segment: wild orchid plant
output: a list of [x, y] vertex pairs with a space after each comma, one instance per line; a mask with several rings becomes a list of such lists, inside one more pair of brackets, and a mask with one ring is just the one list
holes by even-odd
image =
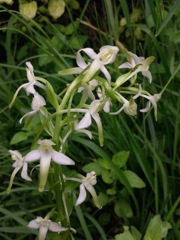
[[[39, 168], [39, 192], [48, 191], [52, 191], [56, 200], [56, 209], [47, 214], [45, 218], [39, 217], [29, 223], [29, 228], [39, 229], [39, 240], [45, 239], [48, 230], [59, 233], [64, 232], [69, 232], [66, 236], [70, 235], [76, 231], [70, 225], [70, 221], [69, 217], [70, 213], [66, 201], [66, 182], [73, 181], [79, 183], [79, 196], [74, 200], [74, 204], [78, 205], [85, 201], [88, 191], [91, 195], [96, 206], [102, 208], [94, 187], [96, 183], [96, 173], [93, 171], [84, 176], [76, 177], [67, 177], [63, 171], [63, 165], [75, 165], [75, 162], [65, 154], [69, 137], [72, 133], [77, 134], [84, 134], [91, 139], [93, 138], [91, 131], [88, 129], [94, 121], [97, 126], [100, 146], [103, 146], [103, 128], [100, 115], [101, 111], [111, 115], [116, 115], [123, 111], [128, 115], [135, 116], [138, 111], [139, 97], [148, 100], [146, 107], [139, 110], [141, 112], [149, 112], [151, 105], [154, 107], [155, 119], [157, 119], [157, 102], [161, 97], [160, 93], [152, 95], [143, 88], [144, 84], [138, 79], [139, 72], [152, 83], [152, 76], [149, 67], [155, 57], [150, 57], [146, 59], [137, 56], [130, 52], [126, 52], [130, 61], [120, 65], [118, 69], [129, 68], [129, 72], [125, 73], [114, 79], [106, 66], [114, 62], [117, 56], [119, 49], [115, 46], [103, 46], [97, 55], [92, 48], [86, 48], [82, 49], [77, 52], [76, 60], [78, 67], [65, 70], [59, 72], [60, 75], [73, 74], [77, 74], [77, 76], [66, 88], [62, 93], [56, 93], [49, 82], [43, 78], [35, 76], [33, 67], [30, 62], [26, 62], [26, 69], [28, 82], [20, 86], [17, 90], [10, 104], [12, 106], [20, 90], [23, 88], [28, 96], [32, 98], [31, 110], [22, 117], [19, 122], [22, 123], [25, 118], [38, 114], [43, 127], [39, 133], [37, 143], [39, 146], [23, 156], [16, 150], [10, 150], [11, 158], [15, 161], [13, 165], [14, 170], [12, 174], [7, 192], [9, 194], [11, 190], [14, 178], [18, 171], [21, 170], [21, 177], [28, 181], [32, 181], [28, 174], [28, 166], [35, 161], [40, 161]], [[51, 214], [56, 211], [59, 215], [60, 222], [56, 223], [50, 220]], [[51, 180], [52, 187], [47, 187], [48, 177], [50, 170], [53, 177]], [[79, 103], [75, 106], [73, 100], [76, 95], [81, 95]], [[46, 106], [46, 101], [53, 106], [54, 112], [50, 112]], [[119, 110], [115, 111], [113, 105], [115, 102], [120, 104]], [[40, 87], [42, 95], [37, 91]], [[40, 138], [41, 135], [47, 137], [44, 139]], [[60, 226], [62, 221], [64, 226]]]

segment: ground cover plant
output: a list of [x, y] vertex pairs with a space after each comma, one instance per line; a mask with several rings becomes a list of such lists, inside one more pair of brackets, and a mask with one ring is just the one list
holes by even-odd
[[1, 161], [0, 176], [1, 181], [0, 190], [1, 201], [0, 206], [0, 239], [72, 239], [155, 240], [166, 239], [171, 240], [180, 238], [179, 204], [180, 200], [179, 189], [179, 151], [180, 97], [179, 90], [180, 66], [178, 61], [180, 34], [179, 1], [107, 1], [77, 1], [50, 0], [46, 1], [0, 1], [1, 46], [0, 79], [0, 103], [1, 139], [0, 154]]

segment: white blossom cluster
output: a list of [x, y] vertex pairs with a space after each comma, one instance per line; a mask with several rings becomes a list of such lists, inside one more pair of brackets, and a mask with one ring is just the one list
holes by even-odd
[[[40, 118], [44, 121], [48, 118], [47, 124], [52, 127], [45, 131], [49, 134], [50, 139], [39, 139], [36, 143], [40, 146], [36, 149], [31, 151], [24, 156], [17, 150], [9, 150], [10, 155], [15, 162], [12, 166], [14, 170], [11, 177], [7, 193], [10, 193], [15, 176], [20, 169], [21, 171], [21, 177], [28, 181], [32, 181], [28, 174], [28, 165], [33, 162], [39, 161], [38, 165], [40, 174], [39, 181], [39, 191], [44, 192], [46, 185], [50, 166], [52, 161], [59, 165], [75, 165], [74, 161], [64, 154], [63, 148], [72, 132], [83, 133], [92, 139], [92, 134], [88, 129], [95, 120], [98, 131], [100, 145], [103, 145], [103, 128], [100, 115], [102, 110], [106, 113], [112, 115], [116, 115], [123, 111], [128, 115], [135, 116], [138, 110], [137, 101], [138, 98], [143, 98], [147, 100], [147, 107], [140, 109], [140, 113], [149, 111], [151, 106], [154, 106], [155, 117], [157, 120], [157, 102], [161, 97], [160, 93], [152, 95], [141, 87], [143, 86], [137, 82], [139, 72], [152, 83], [152, 76], [149, 70], [149, 66], [155, 57], [146, 58], [137, 56], [130, 52], [126, 52], [129, 61], [120, 65], [118, 69], [129, 69], [129, 72], [121, 75], [114, 81], [106, 66], [114, 62], [119, 50], [116, 46], [111, 46], [107, 45], [100, 48], [99, 53], [95, 53], [93, 49], [89, 48], [78, 50], [76, 60], [78, 67], [61, 71], [58, 73], [62, 75], [69, 74], [78, 74], [73, 82], [67, 86], [67, 90], [60, 102], [54, 91], [52, 95], [54, 98], [51, 103], [55, 108], [55, 113], [51, 115], [46, 108], [46, 101], [44, 97], [37, 92], [36, 88], [41, 88], [41, 91], [49, 91], [50, 84], [44, 79], [35, 76], [33, 67], [30, 62], [26, 62], [26, 69], [28, 82], [20, 86], [16, 92], [10, 106], [12, 106], [20, 90], [23, 88], [28, 96], [32, 96], [32, 102], [31, 106], [32, 110], [27, 113], [20, 119], [20, 123], [27, 117], [39, 114]], [[85, 201], [87, 195], [86, 190], [90, 193], [97, 207], [101, 208], [94, 186], [96, 183], [96, 173], [93, 171], [81, 178], [67, 178], [63, 175], [64, 181], [75, 181], [80, 183], [79, 188], [79, 195], [75, 204], [78, 205]], [[38, 217], [31, 221], [28, 226], [35, 229], [39, 229], [39, 240], [45, 239], [48, 230], [59, 233], [67, 230], [67, 228], [62, 227], [60, 223], [53, 222], [47, 218]], [[69, 126], [63, 135], [59, 137], [60, 141], [59, 152], [55, 147], [57, 143], [53, 141], [53, 134], [58, 131], [57, 127], [60, 123], [55, 124], [52, 117], [61, 116], [61, 120]], [[68, 106], [68, 100], [77, 94], [81, 94], [81, 98], [77, 107], [73, 108]], [[111, 110], [114, 102], [119, 102], [120, 108], [115, 113]], [[84, 54], [90, 59], [85, 61]]]

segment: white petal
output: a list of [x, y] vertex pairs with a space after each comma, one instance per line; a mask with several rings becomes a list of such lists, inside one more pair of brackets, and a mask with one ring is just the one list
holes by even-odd
[[148, 112], [150, 108], [151, 104], [152, 103], [148, 102], [146, 108], [140, 110], [140, 112]]
[[103, 73], [110, 84], [111, 78], [111, 76], [107, 70], [106, 67], [102, 66], [100, 69]]
[[39, 236], [38, 240], [45, 240], [46, 238], [47, 233], [48, 229], [48, 227], [46, 226], [42, 226], [41, 224], [39, 231]]
[[36, 114], [37, 112], [37, 110], [36, 110], [29, 112], [24, 115], [19, 121], [20, 125], [21, 124], [23, 119], [29, 116], [32, 116]]
[[86, 53], [91, 59], [93, 59], [97, 58], [97, 54], [95, 53], [93, 49], [89, 48], [83, 48], [85, 49], [80, 49], [79, 52], [82, 51]]
[[142, 71], [142, 75], [148, 78], [150, 83], [152, 82], [152, 76], [150, 72], [151, 71]]
[[26, 92], [26, 93], [28, 96], [31, 92], [31, 94], [35, 94], [36, 90], [35, 92], [34, 85], [34, 83], [27, 83], [25, 87], [25, 83], [23, 87]]
[[80, 70], [81, 68], [82, 70], [86, 68], [88, 65], [84, 60], [80, 53], [81, 52], [77, 52], [76, 61], [79, 68], [80, 66]]
[[109, 64], [113, 62], [114, 62], [114, 61], [119, 50], [118, 47], [114, 46], [106, 45], [102, 47], [101, 46], [100, 51], [98, 55], [102, 60], [105, 65]]
[[23, 158], [20, 152], [16, 150], [9, 150], [8, 152], [10, 153], [13, 160], [14, 160], [18, 159], [23, 161]]
[[88, 112], [87, 112], [80, 122], [77, 124], [76, 128], [77, 130], [87, 128], [91, 125], [92, 122], [90, 113]]
[[29, 228], [38, 229], [39, 229], [40, 225], [40, 224], [36, 222], [36, 219], [35, 219], [31, 221], [30, 221], [28, 225]]
[[92, 116], [96, 123], [98, 128], [98, 132], [100, 145], [101, 147], [103, 144], [103, 129], [101, 121], [101, 119], [98, 113], [93, 114]]
[[96, 192], [93, 186], [89, 183], [88, 185], [85, 185], [86, 189], [88, 190], [92, 197], [96, 206], [99, 208], [103, 208], [102, 207], [99, 202]]
[[85, 134], [91, 139], [92, 139], [92, 133], [89, 131], [85, 129], [80, 129], [77, 131]]
[[81, 203], [85, 201], [86, 197], [86, 190], [83, 184], [81, 184], [80, 187], [80, 191], [79, 196], [77, 200], [75, 206], [76, 204], [76, 206], [81, 204]]
[[49, 226], [49, 230], [53, 232], [59, 232], [60, 233], [61, 232], [69, 230], [68, 229], [63, 227], [59, 224], [54, 222], [50, 222]]
[[34, 94], [34, 98], [33, 98], [31, 106], [34, 111], [38, 111], [40, 108], [41, 107], [46, 105], [46, 101], [45, 100], [40, 94], [36, 93]]
[[58, 164], [63, 165], [74, 165], [75, 163], [75, 162], [64, 154], [56, 151], [54, 149], [52, 155], [52, 160]]
[[31, 62], [27, 61], [29, 62], [26, 62], [26, 65], [28, 69], [32, 72], [34, 71], [33, 64], [32, 66]]
[[130, 62], [126, 62], [122, 64], [118, 67], [121, 69], [126, 68], [131, 68], [129, 69], [133, 68], [132, 64], [128, 63]]
[[108, 99], [105, 103], [104, 107], [103, 108], [104, 112], [109, 113], [110, 111], [111, 101], [109, 100]]
[[40, 151], [38, 150], [33, 150], [27, 154], [24, 158], [24, 161], [27, 162], [33, 162], [40, 159], [41, 157]]
[[44, 191], [44, 188], [46, 184], [49, 170], [50, 164], [51, 163], [52, 151], [50, 150], [45, 149], [45, 150], [43, 149], [39, 152], [41, 153], [40, 166], [40, 175], [39, 190], [40, 192]]
[[28, 181], [32, 181], [30, 177], [29, 177], [27, 173], [28, 165], [25, 161], [22, 169], [21, 176], [21, 177], [26, 180]]

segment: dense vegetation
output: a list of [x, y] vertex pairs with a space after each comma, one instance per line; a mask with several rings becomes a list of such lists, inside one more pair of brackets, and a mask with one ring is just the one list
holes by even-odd
[[[74, 193], [78, 195], [78, 184], [67, 181], [64, 186], [67, 190], [65, 198], [67, 203], [71, 226], [76, 232], [70, 228], [67, 235], [66, 231], [59, 234], [48, 231], [47, 239], [81, 239], [150, 240], [157, 240], [164, 239], [171, 240], [180, 239], [180, 197], [179, 193], [180, 185], [180, 153], [178, 147], [180, 143], [180, 67], [179, 63], [180, 49], [180, 1], [164, 0], [146, 1], [106, 0], [97, 1], [89, 0], [60, 0], [36, 1], [0, 1], [0, 133], [0, 177], [1, 181], [0, 188], [0, 239], [35, 239], [39, 231], [27, 227], [29, 222], [39, 216], [45, 217], [48, 211], [53, 222], [61, 221], [63, 226], [67, 225], [67, 221], [58, 206], [56, 195], [58, 191], [57, 186], [57, 166], [52, 162], [46, 186], [50, 191], [38, 192], [39, 178], [39, 168], [33, 163], [29, 175], [34, 181], [24, 181], [18, 171], [9, 194], [6, 193], [13, 170], [12, 166], [13, 162], [9, 150], [18, 150], [24, 155], [37, 148], [36, 142], [43, 137], [47, 137], [47, 133], [51, 131], [51, 126], [43, 118], [28, 116], [20, 125], [19, 120], [25, 114], [30, 111], [31, 99], [22, 89], [10, 109], [9, 106], [17, 89], [23, 84], [27, 82], [26, 71], [26, 62], [32, 62], [35, 76], [40, 78], [41, 84], [46, 84], [48, 102], [46, 106], [49, 114], [53, 114], [56, 103], [55, 96], [60, 103], [66, 91], [76, 75], [64, 75], [64, 70], [76, 67], [76, 54], [78, 50], [85, 48], [92, 48], [97, 53], [102, 46], [116, 46], [119, 50], [116, 57], [116, 61], [106, 67], [111, 74], [111, 81], [115, 83], [118, 75], [126, 73], [126, 69], [118, 69], [120, 65], [127, 61], [127, 50], [137, 55], [146, 58], [152, 56], [156, 57], [149, 67], [152, 77], [151, 85], [143, 74], [138, 74], [142, 88], [153, 94], [161, 93], [161, 97], [157, 103], [157, 120], [153, 110], [143, 113], [138, 110], [147, 104], [144, 98], [139, 100], [137, 115], [122, 111], [115, 116], [101, 110], [101, 117], [104, 140], [103, 145], [101, 136], [95, 123], [88, 128], [92, 133], [93, 139], [83, 134], [69, 134], [69, 139], [63, 148], [69, 158], [73, 159], [76, 164], [72, 167], [64, 166], [63, 173], [70, 178], [75, 178], [79, 174], [84, 175], [95, 170], [97, 177], [97, 182], [94, 187], [102, 208], [98, 209], [92, 201], [91, 194], [87, 194], [86, 201], [80, 205], [73, 207], [74, 199]], [[80, 106], [80, 94], [72, 95], [66, 108]], [[63, 123], [72, 123], [69, 119], [84, 115], [74, 115], [68, 114]], [[96, 78], [103, 84], [103, 74], [98, 72], [97, 76], [93, 75], [91, 79]], [[119, 110], [119, 103], [115, 102], [110, 112], [115, 112]], [[130, 89], [126, 83], [124, 90]], [[62, 132], [65, 137], [65, 126]], [[43, 89], [39, 92], [44, 96]], [[42, 79], [48, 80], [49, 85]], [[131, 84], [135, 81], [132, 77]], [[58, 138], [53, 135], [52, 139]]]

